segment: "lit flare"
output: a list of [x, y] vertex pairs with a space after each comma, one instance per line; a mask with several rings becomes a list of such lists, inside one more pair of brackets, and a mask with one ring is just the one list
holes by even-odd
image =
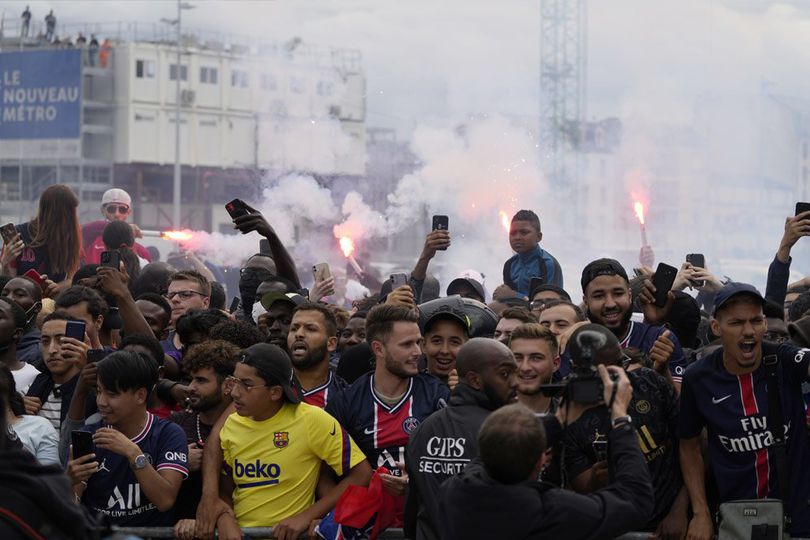
[[504, 211], [499, 211], [499, 215], [501, 222], [502, 226], [508, 234], [510, 231], [510, 222], [508, 214]]

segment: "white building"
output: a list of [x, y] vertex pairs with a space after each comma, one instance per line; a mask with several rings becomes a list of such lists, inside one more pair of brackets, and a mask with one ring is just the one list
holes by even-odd
[[[365, 81], [359, 51], [309, 45], [296, 40], [280, 45], [218, 34], [184, 33], [181, 45], [181, 67], [177, 68], [177, 44], [168, 26], [154, 26], [147, 30], [133, 23], [125, 25], [61, 28], [59, 33], [111, 39], [104, 67], [96, 56], [92, 66], [85, 48], [81, 68], [81, 102], [77, 135], [62, 146], [75, 150], [70, 156], [61, 151], [49, 154], [45, 143], [0, 136], [0, 217], [14, 222], [34, 214], [37, 195], [51, 183], [66, 183], [80, 193], [84, 220], [95, 218], [101, 193], [113, 185], [127, 189], [135, 200], [135, 220], [145, 228], [170, 227], [173, 167], [175, 158], [176, 80], [180, 77], [180, 158], [182, 166], [182, 226], [217, 230], [226, 219], [221, 203], [235, 197], [251, 199], [260, 195], [262, 177], [293, 171], [312, 173], [328, 183], [330, 177], [363, 176], [366, 162]], [[55, 49], [40, 37], [20, 38], [18, 29], [5, 26], [0, 41], [0, 68], [15, 55]], [[38, 36], [36, 27], [28, 35]]]

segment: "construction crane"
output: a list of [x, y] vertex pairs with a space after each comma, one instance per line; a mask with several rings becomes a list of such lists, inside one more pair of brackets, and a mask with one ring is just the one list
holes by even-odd
[[581, 127], [586, 117], [587, 16], [587, 0], [540, 0], [541, 9], [540, 100], [540, 123], [539, 127], [541, 160], [550, 187], [576, 200], [581, 164], [577, 153], [581, 135]]

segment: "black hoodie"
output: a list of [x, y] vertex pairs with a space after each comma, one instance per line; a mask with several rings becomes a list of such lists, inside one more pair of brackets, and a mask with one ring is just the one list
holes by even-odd
[[[94, 526], [86, 516], [85, 512], [75, 501], [68, 478], [58, 466], [41, 466], [26, 450], [7, 450], [0, 452], [0, 507], [3, 511], [0, 520], [0, 531], [5, 535], [11, 534], [10, 531], [30, 528], [43, 537], [50, 539], [91, 539], [100, 537], [99, 531], [94, 530]], [[23, 535], [19, 538], [33, 537]]]
[[543, 482], [527, 481], [511, 485], [500, 483], [489, 475], [480, 459], [474, 460], [459, 474], [447, 480], [440, 488], [440, 530], [442, 540], [470, 540], [500, 538], [515, 540], [528, 539], [561, 538], [568, 540], [613, 538], [643, 526], [653, 511], [654, 495], [649, 472], [632, 426], [627, 424], [611, 431], [608, 437], [611, 448], [610, 469], [616, 471], [615, 481], [608, 487], [589, 495], [580, 495]]
[[[462, 471], [478, 454], [477, 435], [486, 417], [499, 406], [491, 402], [485, 393], [460, 382], [453, 391], [447, 407], [429, 416], [410, 438], [405, 455], [406, 467], [409, 474], [409, 487], [406, 499], [404, 522], [405, 536], [417, 540], [436, 540], [440, 538], [438, 527], [441, 518], [439, 512], [439, 487], [449, 477]], [[550, 438], [556, 438], [562, 428], [553, 416], [544, 421]]]

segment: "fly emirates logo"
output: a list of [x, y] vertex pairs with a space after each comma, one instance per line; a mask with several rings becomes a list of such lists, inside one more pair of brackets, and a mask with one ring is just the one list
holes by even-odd
[[244, 462], [236, 459], [234, 465], [234, 476], [239, 489], [258, 487], [262, 486], [275, 485], [279, 483], [279, 478], [281, 473], [279, 465], [274, 463], [267, 464], [258, 459], [254, 461]]
[[[730, 437], [723, 435], [718, 435], [718, 438], [725, 449], [729, 452], [748, 452], [760, 450], [769, 447], [773, 444], [773, 436], [770, 430], [767, 429], [767, 416], [759, 417], [748, 417], [740, 419], [740, 423], [745, 435], [741, 437]], [[785, 439], [787, 440], [790, 429], [790, 421], [785, 426]]]

